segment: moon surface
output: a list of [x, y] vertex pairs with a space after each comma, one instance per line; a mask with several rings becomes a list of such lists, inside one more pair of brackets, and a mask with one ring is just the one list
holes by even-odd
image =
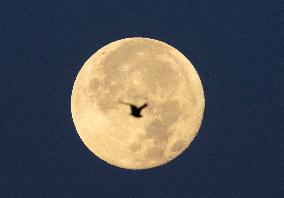
[[[202, 84], [198, 74], [189, 60], [180, 51], [165, 43], [154, 39], [135, 37], [115, 41], [101, 48], [87, 60], [79, 72], [74, 83], [71, 99], [71, 113], [77, 132], [84, 143], [96, 156], [110, 164], [121, 168], [132, 169], [146, 169], [156, 167], [171, 161], [183, 152], [191, 143], [199, 130], [203, 117], [205, 102]], [[146, 107], [141, 110], [141, 117], [132, 117], [130, 106], [118, 102], [123, 101], [138, 107], [146, 103]]]

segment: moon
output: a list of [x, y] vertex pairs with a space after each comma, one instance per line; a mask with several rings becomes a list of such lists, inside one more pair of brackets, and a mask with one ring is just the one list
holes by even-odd
[[[101, 48], [88, 59], [79, 72], [74, 83], [71, 98], [71, 112], [76, 131], [83, 142], [92, 153], [109, 164], [126, 169], [147, 169], [162, 165], [174, 159], [187, 149], [199, 131], [203, 116], [205, 104], [204, 92], [201, 81], [197, 72], [192, 64], [183, 54], [173, 47], [163, 42], [154, 39], [138, 37], [122, 39], [111, 43]], [[147, 103], [144, 108], [140, 110], [141, 117], [136, 117], [131, 114], [131, 109], [129, 103], [138, 108]]]

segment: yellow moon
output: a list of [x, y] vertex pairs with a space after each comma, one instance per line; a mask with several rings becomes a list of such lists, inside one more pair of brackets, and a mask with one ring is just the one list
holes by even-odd
[[[170, 161], [182, 153], [191, 143], [199, 130], [203, 117], [205, 102], [202, 84], [198, 74], [189, 60], [180, 51], [165, 43], [154, 39], [135, 37], [115, 41], [101, 48], [87, 60], [79, 72], [74, 83], [71, 99], [71, 113], [77, 132], [84, 143], [97, 157], [115, 166], [128, 169], [146, 169], [159, 166]], [[138, 108], [144, 104], [148, 105], [140, 111], [141, 117], [132, 116], [131, 104]]]

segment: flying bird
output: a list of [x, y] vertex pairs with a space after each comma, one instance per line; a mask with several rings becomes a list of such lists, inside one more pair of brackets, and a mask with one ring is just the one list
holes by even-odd
[[135, 117], [142, 117], [141, 112], [141, 110], [147, 106], [147, 103], [146, 103], [140, 107], [138, 107], [130, 103], [125, 102], [121, 101], [120, 102], [121, 104], [130, 105], [131, 109], [131, 115]]

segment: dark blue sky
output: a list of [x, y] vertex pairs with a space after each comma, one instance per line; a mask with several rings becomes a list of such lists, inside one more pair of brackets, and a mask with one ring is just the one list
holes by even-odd
[[[10, 0], [0, 2], [0, 108], [0, 163], [0, 197], [49, 197], [151, 197], [155, 198], [224, 197], [283, 197], [284, 138], [283, 133], [283, 36], [280, 35], [281, 13], [283, 18], [283, 4], [276, 0], [272, 1], [253, 0], [249, 1], [133, 1], [52, 1], [18, 1]], [[127, 37], [135, 36], [149, 37], [163, 41], [175, 47], [191, 60], [195, 66], [202, 80], [206, 98], [205, 117], [199, 134], [187, 151], [173, 161], [161, 167], [143, 171], [133, 171], [112, 167], [94, 156], [82, 143], [74, 128], [70, 111], [70, 97], [74, 80], [83, 63], [98, 49], [110, 42]]]

